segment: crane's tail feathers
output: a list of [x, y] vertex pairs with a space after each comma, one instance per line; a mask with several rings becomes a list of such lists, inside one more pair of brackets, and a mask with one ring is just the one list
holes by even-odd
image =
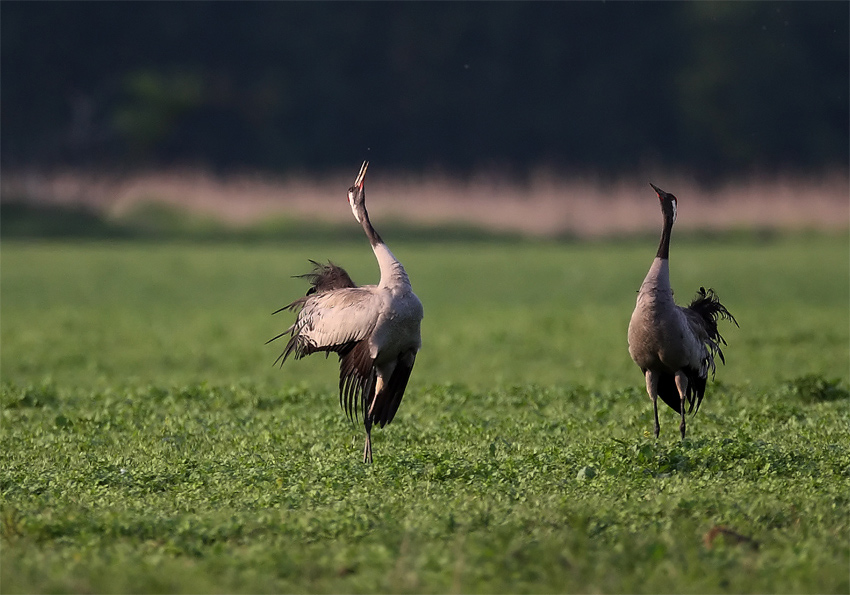
[[738, 326], [736, 319], [720, 301], [714, 290], [710, 288], [707, 291], [704, 287], [700, 287], [695, 297], [688, 308], [700, 315], [709, 327], [710, 333], [722, 341], [722, 338], [717, 331], [717, 323], [718, 319], [724, 319], [733, 323]]
[[312, 260], [308, 260], [313, 264], [313, 270], [309, 273], [293, 276], [297, 278], [304, 278], [308, 280], [311, 286], [305, 295], [282, 307], [273, 312], [272, 315], [288, 310], [300, 310], [305, 304], [309, 296], [343, 288], [353, 288], [357, 287], [345, 270], [329, 261], [324, 265]]
[[[296, 277], [306, 279], [310, 282], [311, 286], [306, 295], [319, 294], [338, 289], [357, 287], [346, 271], [330, 261], [326, 264], [321, 264], [310, 259], [314, 269], [310, 272]], [[298, 301], [291, 303], [289, 307], [298, 302]]]
[[702, 364], [705, 377], [710, 373], [714, 375], [716, 367], [715, 358], [719, 357], [720, 361], [725, 365], [725, 358], [721, 346], [728, 345], [718, 330], [718, 320], [727, 320], [738, 326], [736, 319], [719, 300], [713, 289], [700, 287], [696, 296], [687, 309], [696, 314], [699, 325], [703, 335], [706, 348], [706, 357]]

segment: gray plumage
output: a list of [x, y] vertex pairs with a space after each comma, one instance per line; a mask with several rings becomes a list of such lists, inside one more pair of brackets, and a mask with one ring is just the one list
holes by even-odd
[[301, 276], [311, 282], [307, 294], [277, 311], [288, 310], [298, 311], [297, 319], [289, 328], [268, 342], [289, 334], [290, 338], [276, 362], [282, 364], [292, 354], [296, 360], [315, 352], [337, 353], [340, 360], [339, 395], [341, 405], [349, 419], [356, 420], [362, 416], [366, 433], [363, 462], [372, 462], [371, 428], [374, 423], [384, 426], [393, 420], [404, 394], [421, 343], [420, 324], [423, 314], [421, 302], [413, 292], [405, 270], [373, 228], [366, 210], [364, 180], [368, 163], [364, 162], [354, 184], [348, 191], [348, 199], [354, 215], [366, 233], [379, 264], [381, 279], [377, 285], [356, 286], [345, 270], [331, 263], [321, 265], [313, 261], [313, 272]]
[[726, 363], [720, 346], [727, 344], [718, 331], [717, 319], [726, 319], [737, 325], [737, 321], [719, 300], [713, 290], [701, 287], [695, 299], [685, 308], [675, 304], [669, 278], [669, 244], [677, 210], [677, 198], [652, 185], [660, 201], [664, 222], [661, 239], [656, 257], [640, 288], [628, 331], [629, 354], [645, 375], [647, 391], [653, 404], [656, 439], [660, 431], [657, 407], [657, 396], [681, 416], [680, 431], [683, 439], [686, 433], [685, 400], [689, 404], [688, 413], [698, 411], [704, 396], [709, 372], [715, 374], [715, 357]]

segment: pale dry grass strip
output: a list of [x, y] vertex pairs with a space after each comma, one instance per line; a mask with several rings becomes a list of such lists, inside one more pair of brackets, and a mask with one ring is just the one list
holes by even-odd
[[[845, 230], [850, 226], [850, 183], [845, 173], [834, 173], [815, 177], [759, 178], [726, 182], [708, 190], [686, 176], [648, 176], [646, 180], [624, 178], [608, 183], [597, 178], [569, 179], [541, 172], [523, 183], [482, 175], [460, 180], [444, 175], [418, 176], [391, 174], [373, 166], [367, 179], [368, 203], [374, 219], [432, 226], [463, 224], [491, 230], [546, 236], [571, 234], [582, 237], [601, 237], [655, 230], [659, 225], [654, 193], [648, 185], [650, 180], [679, 198], [678, 229], [726, 230], [730, 229]], [[284, 177], [265, 174], [243, 174], [218, 177], [206, 171], [182, 169], [120, 175], [86, 171], [40, 172], [2, 172], [2, 200], [24, 197], [40, 204], [85, 205], [110, 216], [120, 217], [143, 203], [162, 203], [215, 218], [235, 226], [244, 226], [272, 217], [328, 222], [347, 222], [351, 216], [345, 193], [355, 174], [305, 175]]]

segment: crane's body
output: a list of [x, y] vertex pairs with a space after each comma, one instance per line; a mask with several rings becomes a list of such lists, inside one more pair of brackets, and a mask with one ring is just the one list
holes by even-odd
[[364, 462], [372, 462], [371, 427], [375, 422], [382, 427], [393, 419], [404, 394], [417, 354], [421, 346], [420, 325], [423, 315], [422, 304], [413, 291], [405, 270], [373, 228], [365, 207], [364, 177], [368, 163], [364, 163], [348, 195], [353, 214], [363, 227], [377, 260], [381, 275], [378, 285], [356, 286], [345, 271], [333, 264], [321, 265], [314, 262], [314, 271], [304, 276], [311, 280], [311, 288], [306, 295], [281, 309], [299, 310], [294, 324], [272, 340], [288, 334], [290, 338], [279, 358], [282, 364], [291, 353], [297, 359], [318, 351], [336, 352], [340, 359], [339, 401], [349, 418], [357, 419], [362, 413], [366, 435]]
[[689, 412], [698, 410], [704, 395], [709, 372], [715, 371], [715, 355], [724, 361], [720, 345], [725, 343], [717, 328], [718, 317], [737, 323], [711, 290], [700, 289], [697, 296], [688, 307], [680, 307], [674, 302], [669, 273], [669, 244], [677, 210], [677, 198], [653, 186], [661, 203], [664, 224], [657, 254], [640, 288], [628, 330], [629, 354], [645, 375], [647, 391], [653, 404], [656, 439], [660, 432], [657, 405], [658, 396], [681, 416], [680, 430], [683, 440], [686, 432], [685, 401], [689, 403]]
[[[704, 359], [706, 349], [685, 310], [675, 304], [669, 281], [669, 263], [667, 259], [656, 258], [653, 262], [648, 274], [641, 286], [629, 327], [629, 353], [642, 369], [660, 369], [672, 374]], [[652, 328], [652, 332], [645, 331]]]

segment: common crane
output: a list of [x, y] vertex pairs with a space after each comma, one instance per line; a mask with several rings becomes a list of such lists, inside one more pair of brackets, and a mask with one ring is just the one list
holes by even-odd
[[718, 331], [717, 318], [729, 320], [737, 325], [737, 321], [721, 303], [712, 289], [700, 288], [694, 300], [685, 308], [675, 304], [669, 278], [669, 248], [672, 229], [677, 213], [677, 198], [650, 183], [659, 198], [663, 217], [663, 227], [657, 254], [640, 288], [628, 330], [629, 353], [644, 374], [648, 393], [653, 405], [656, 439], [660, 432], [657, 403], [658, 396], [681, 416], [680, 431], [683, 440], [686, 432], [685, 401], [689, 403], [688, 413], [698, 410], [704, 395], [709, 372], [715, 373], [715, 357], [726, 363], [721, 348], [726, 342]]
[[377, 285], [356, 286], [345, 270], [331, 263], [320, 265], [313, 260], [314, 270], [304, 276], [312, 284], [307, 294], [275, 312], [290, 310], [299, 312], [295, 322], [285, 331], [268, 342], [290, 334], [288, 342], [277, 360], [282, 365], [291, 353], [297, 359], [316, 352], [337, 353], [340, 361], [339, 392], [340, 404], [349, 418], [355, 420], [362, 414], [365, 430], [364, 463], [372, 461], [371, 430], [373, 424], [385, 425], [392, 421], [399, 407], [421, 344], [420, 323], [423, 317], [423, 306], [413, 291], [404, 267], [392, 253], [372, 225], [366, 208], [364, 183], [368, 162], [364, 162], [354, 183], [348, 190], [348, 200], [355, 218], [362, 226], [378, 262], [381, 278]]

